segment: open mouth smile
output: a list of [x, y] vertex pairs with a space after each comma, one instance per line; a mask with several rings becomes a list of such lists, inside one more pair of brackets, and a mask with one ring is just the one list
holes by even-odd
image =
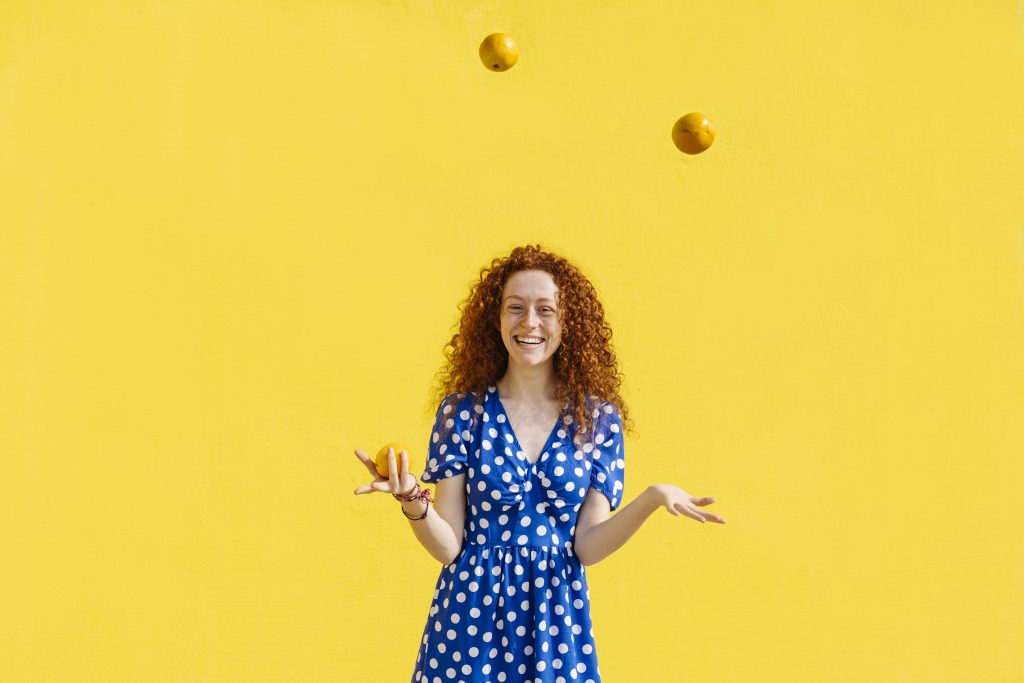
[[545, 341], [544, 338], [532, 336], [515, 336], [514, 334], [513, 338], [518, 345], [528, 348], [537, 347]]

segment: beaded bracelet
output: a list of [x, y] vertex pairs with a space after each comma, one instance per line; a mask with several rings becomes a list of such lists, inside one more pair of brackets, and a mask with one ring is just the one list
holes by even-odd
[[403, 505], [402, 511], [405, 516], [412, 521], [416, 521], [424, 519], [427, 515], [430, 508], [429, 503], [434, 502], [430, 489], [421, 489], [418, 480], [412, 491], [407, 494], [392, 494], [395, 499], [401, 502], [411, 502], [415, 500], [420, 500], [426, 504], [423, 514], [418, 517], [411, 517], [405, 510]]

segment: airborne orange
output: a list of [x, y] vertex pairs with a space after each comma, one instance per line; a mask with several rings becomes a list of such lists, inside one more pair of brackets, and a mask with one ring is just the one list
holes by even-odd
[[494, 33], [486, 37], [479, 46], [479, 53], [481, 61], [491, 71], [505, 71], [511, 68], [517, 63], [519, 56], [519, 51], [515, 41], [510, 35], [502, 33]]
[[715, 128], [705, 115], [697, 112], [691, 112], [680, 118], [674, 125], [672, 131], [672, 140], [676, 147], [681, 151], [687, 154], [698, 154], [709, 148], [715, 139]]

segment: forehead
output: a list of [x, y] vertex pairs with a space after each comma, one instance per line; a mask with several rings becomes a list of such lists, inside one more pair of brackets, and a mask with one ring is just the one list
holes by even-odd
[[508, 278], [503, 291], [503, 299], [507, 299], [513, 296], [528, 300], [550, 299], [555, 301], [558, 291], [553, 278], [547, 271], [536, 270], [517, 271]]

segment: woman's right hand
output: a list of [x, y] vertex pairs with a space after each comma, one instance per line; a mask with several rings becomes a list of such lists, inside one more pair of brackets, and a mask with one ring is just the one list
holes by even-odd
[[401, 451], [401, 468], [396, 467], [396, 458], [393, 448], [388, 448], [388, 460], [390, 477], [386, 478], [381, 476], [377, 470], [375, 464], [366, 453], [358, 449], [354, 450], [356, 457], [360, 459], [374, 477], [372, 482], [355, 490], [355, 495], [377, 492], [396, 494], [408, 494], [414, 490], [417, 478], [408, 471], [408, 455], [405, 450]]

